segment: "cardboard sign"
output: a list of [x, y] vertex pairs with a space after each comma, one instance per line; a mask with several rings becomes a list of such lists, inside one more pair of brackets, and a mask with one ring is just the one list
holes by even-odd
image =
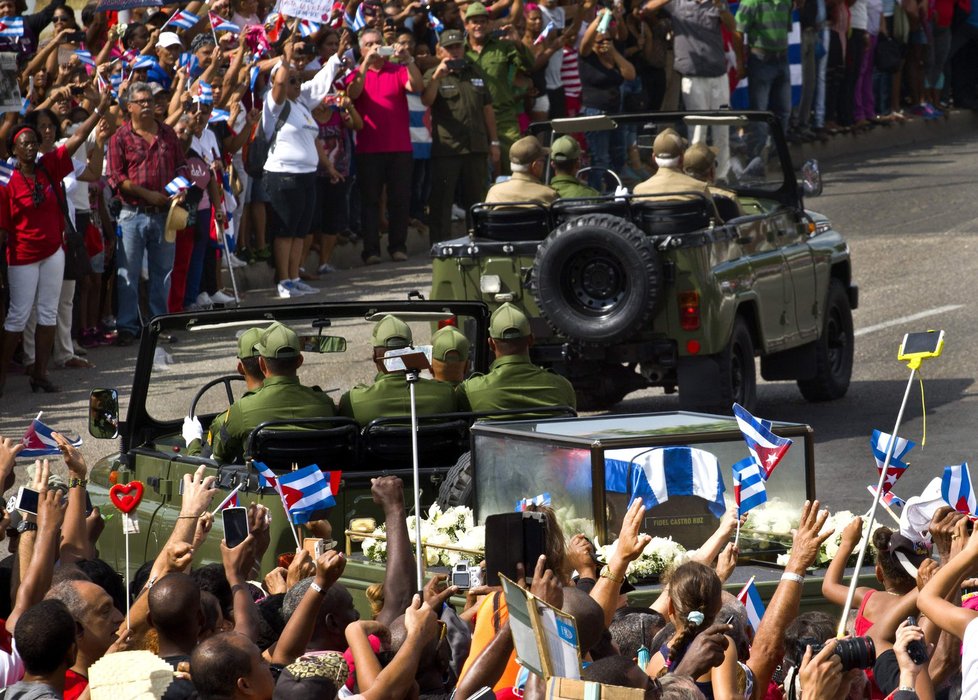
[[546, 694], [547, 700], [585, 700], [589, 698], [598, 698], [602, 700], [643, 700], [645, 693], [642, 689], [593, 683], [579, 680], [555, 677], [548, 680]]
[[332, 5], [332, 0], [279, 0], [276, 11], [288, 17], [293, 17], [310, 20], [316, 22], [322, 22], [329, 18]]
[[0, 53], [0, 111], [20, 113], [22, 106], [22, 99], [17, 79], [17, 62], [15, 53]]
[[581, 671], [581, 657], [577, 631], [573, 616], [555, 608], [537, 598], [504, 576], [500, 576], [502, 582], [510, 617], [510, 626], [516, 649], [517, 658], [521, 665], [547, 680], [556, 676], [566, 678], [579, 679]]

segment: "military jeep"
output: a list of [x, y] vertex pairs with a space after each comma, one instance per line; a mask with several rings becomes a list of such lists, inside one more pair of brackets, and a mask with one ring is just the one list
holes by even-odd
[[588, 132], [615, 130], [646, 147], [666, 127], [692, 138], [698, 130], [729, 134], [729, 158], [715, 182], [733, 196], [708, 196], [690, 191], [651, 196], [628, 194], [618, 184], [634, 185], [649, 173], [596, 172], [586, 167], [589, 181], [605, 185], [606, 194], [595, 198], [558, 200], [548, 207], [532, 203], [474, 205], [467, 214], [468, 236], [433, 245], [432, 299], [483, 301], [493, 309], [503, 302], [514, 302], [528, 313], [535, 336], [534, 360], [569, 378], [577, 390], [579, 409], [596, 410], [612, 406], [632, 391], [654, 385], [679, 394], [680, 410], [729, 413], [733, 401], [751, 408], [756, 398], [756, 356], [766, 380], [795, 380], [806, 400], [834, 400], [846, 394], [852, 371], [854, 338], [851, 312], [858, 304], [858, 289], [853, 283], [848, 245], [827, 218], [803, 207], [803, 193], [821, 191], [818, 171], [808, 168], [800, 186], [779, 122], [768, 112], [724, 112], [664, 113], [561, 119], [531, 127], [544, 142], [564, 133], [583, 138]]

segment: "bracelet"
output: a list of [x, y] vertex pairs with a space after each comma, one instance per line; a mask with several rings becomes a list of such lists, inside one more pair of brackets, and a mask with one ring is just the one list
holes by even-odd
[[156, 576], [152, 576], [148, 581], [145, 586], [147, 590], [151, 589], [156, 582], [158, 577]]
[[782, 574], [781, 579], [783, 581], [791, 581], [795, 582], [799, 584], [804, 584], [805, 577], [801, 575], [786, 571]]
[[492, 146], [500, 146], [500, 141], [496, 140], [495, 141], [491, 141], [490, 144]]
[[68, 485], [68, 489], [77, 487], [86, 488], [89, 480], [73, 477], [69, 479]]
[[321, 595], [325, 595], [324, 589], [314, 581], [314, 582], [310, 583], [310, 589]]
[[609, 567], [605, 567], [603, 571], [601, 572], [600, 577], [608, 579], [620, 584], [624, 582], [624, 576], [620, 576], [615, 574], [611, 571]]
[[904, 692], [913, 692], [915, 693], [916, 691], [914, 687], [910, 687], [902, 686], [903, 687], [898, 687], [895, 692], [903, 691]]
[[200, 516], [188, 515], [181, 515], [176, 517], [178, 518], [176, 519], [199, 519]]

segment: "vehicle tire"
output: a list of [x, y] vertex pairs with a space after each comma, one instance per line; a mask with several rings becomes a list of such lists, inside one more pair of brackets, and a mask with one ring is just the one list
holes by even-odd
[[538, 248], [533, 268], [532, 289], [539, 308], [553, 329], [574, 343], [593, 345], [612, 345], [625, 340], [647, 327], [661, 297], [662, 277], [661, 262], [651, 240], [631, 222], [609, 214], [585, 215], [566, 222], [553, 231]]
[[471, 452], [466, 450], [458, 459], [456, 463], [448, 472], [444, 481], [440, 486], [437, 502], [442, 511], [454, 506], [463, 506], [472, 507], [473, 485], [474, 475], [472, 471]]
[[753, 340], [747, 322], [739, 315], [735, 320], [729, 342], [722, 352], [709, 358], [690, 358], [691, 370], [684, 371], [684, 358], [680, 358], [679, 377], [679, 397], [681, 410], [716, 413], [730, 415], [734, 401], [752, 412], [756, 403], [756, 386], [757, 380]]
[[831, 279], [826, 300], [823, 330], [820, 337], [816, 342], [815, 356], [816, 360], [815, 377], [809, 380], [801, 380], [797, 382], [802, 395], [808, 401], [816, 402], [833, 400], [843, 397], [847, 392], [852, 374], [854, 350], [854, 334], [851, 310], [848, 296], [842, 282], [837, 279]]

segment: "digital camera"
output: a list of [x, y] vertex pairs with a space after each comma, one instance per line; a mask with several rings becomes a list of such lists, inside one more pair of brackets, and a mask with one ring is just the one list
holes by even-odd
[[[839, 656], [842, 663], [842, 671], [846, 672], [853, 669], [863, 669], [872, 668], [876, 659], [876, 652], [873, 640], [868, 637], [855, 637], [837, 640], [834, 651], [835, 655]], [[802, 639], [798, 641], [800, 649], [799, 659], [803, 657], [806, 646], [811, 646], [813, 656], [823, 649], [825, 643], [815, 639]]]
[[457, 586], [460, 590], [465, 590], [482, 585], [482, 572], [480, 567], [471, 565], [467, 560], [456, 564], [452, 567], [451, 576], [451, 585]]

